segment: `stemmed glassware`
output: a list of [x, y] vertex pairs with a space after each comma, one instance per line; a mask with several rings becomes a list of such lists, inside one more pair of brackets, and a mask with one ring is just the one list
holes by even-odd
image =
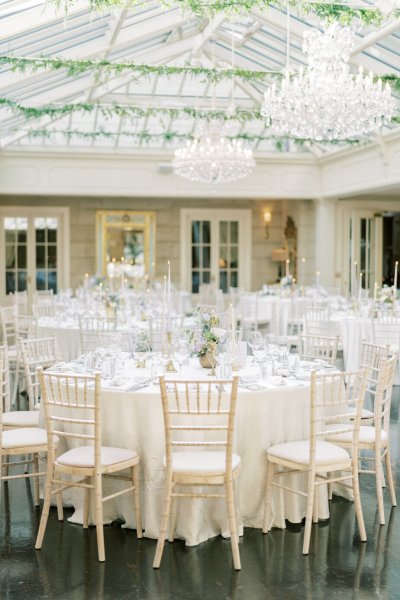
[[175, 355], [174, 353], [175, 358], [179, 365], [179, 372], [181, 378], [182, 376], [182, 367], [183, 365], [186, 361], [189, 356], [189, 346], [187, 341], [182, 339], [177, 342], [177, 343], [175, 347]]

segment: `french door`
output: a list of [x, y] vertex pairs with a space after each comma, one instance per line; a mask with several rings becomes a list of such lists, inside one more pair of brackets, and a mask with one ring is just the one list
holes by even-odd
[[382, 279], [382, 216], [372, 211], [356, 209], [351, 211], [348, 227], [349, 231], [348, 272], [348, 291], [351, 292], [351, 287], [352, 275], [354, 283], [354, 272], [357, 271], [358, 279], [362, 273], [362, 288], [373, 291], [375, 281], [380, 287]]
[[29, 296], [36, 290], [43, 290], [52, 289], [56, 294], [59, 289], [68, 287], [69, 271], [69, 226], [68, 209], [38, 208], [26, 208], [0, 207], [0, 271], [1, 275], [0, 292], [3, 301], [6, 294], [23, 291], [27, 291]]
[[181, 214], [181, 279], [185, 289], [195, 294], [199, 293], [201, 284], [214, 284], [225, 293], [229, 292], [229, 287], [243, 287], [248, 289], [250, 285], [251, 261], [251, 210], [238, 210], [234, 211], [211, 209], [182, 209]]

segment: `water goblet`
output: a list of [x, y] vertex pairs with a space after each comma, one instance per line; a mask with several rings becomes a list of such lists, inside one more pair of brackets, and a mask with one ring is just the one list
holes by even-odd
[[175, 358], [179, 365], [179, 372], [181, 378], [182, 376], [182, 367], [183, 365], [186, 361], [189, 356], [189, 347], [188, 343], [184, 340], [180, 340], [177, 344], [175, 348]]

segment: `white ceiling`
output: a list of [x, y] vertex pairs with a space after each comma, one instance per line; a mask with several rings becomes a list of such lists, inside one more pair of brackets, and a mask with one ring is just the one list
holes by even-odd
[[[112, 61], [131, 61], [148, 64], [194, 65], [230, 67], [232, 59], [232, 38], [234, 42], [234, 66], [258, 70], [282, 70], [286, 63], [286, 13], [278, 8], [255, 9], [247, 16], [232, 22], [219, 15], [210, 20], [173, 8], [167, 10], [155, 2], [144, 2], [131, 10], [117, 10], [100, 14], [92, 13], [87, 2], [77, 1], [66, 16], [41, 0], [0, 0], [0, 55], [36, 56], [98, 59], [105, 58]], [[210, 108], [214, 96], [215, 106], [228, 109], [234, 95], [236, 107], [259, 109], [266, 86], [237, 80], [234, 89], [228, 80], [215, 85], [184, 75], [167, 78], [154, 76], [136, 77], [126, 73], [116, 77], [105, 76], [98, 81], [89, 71], [71, 79], [64, 71], [39, 71], [35, 74], [14, 72], [4, 65], [0, 70], [0, 97], [8, 98], [30, 106], [38, 106], [49, 103], [62, 104], [80, 101], [150, 106]], [[192, 118], [105, 118], [96, 113], [52, 119], [48, 117], [27, 122], [23, 117], [13, 115], [3, 107], [0, 111], [0, 146], [8, 150], [21, 148], [41, 149], [55, 147], [125, 151], [142, 149], [170, 153], [176, 142], [166, 142], [162, 139], [145, 142], [119, 135], [122, 131], [160, 133], [167, 131], [192, 132], [196, 124]], [[361, 65], [378, 75], [393, 74], [400, 75], [400, 21], [387, 20], [378, 27], [356, 24], [358, 43], [351, 57], [351, 64], [355, 71]], [[314, 26], [322, 27], [321, 21], [314, 15], [301, 16], [294, 14], [290, 16], [290, 60], [293, 67], [305, 63], [301, 49], [303, 32]], [[60, 134], [47, 139], [28, 137], [29, 129], [96, 131], [103, 129], [117, 134], [110, 139], [85, 140]], [[266, 135], [274, 132], [259, 121], [244, 124], [233, 124], [232, 134], [245, 132]], [[300, 148], [292, 142], [284, 146], [286, 151], [311, 152], [318, 158], [333, 149], [313, 143]], [[276, 151], [275, 143], [270, 141], [254, 142], [255, 155]]]

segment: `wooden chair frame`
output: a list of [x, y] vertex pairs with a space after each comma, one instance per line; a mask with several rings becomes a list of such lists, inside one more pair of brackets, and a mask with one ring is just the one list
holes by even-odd
[[299, 335], [299, 355], [302, 360], [310, 360], [319, 359], [323, 360], [331, 365], [335, 365], [336, 361], [339, 341], [339, 337], [337, 336], [307, 335]]
[[106, 334], [111, 334], [116, 332], [117, 321], [115, 317], [79, 317], [79, 326], [80, 338], [81, 352], [85, 353], [93, 351], [98, 347], [100, 338]]
[[[102, 436], [101, 399], [101, 378], [98, 372], [92, 376], [54, 373], [50, 371], [44, 372], [42, 368], [38, 368], [38, 376], [41, 388], [49, 442], [47, 474], [44, 504], [35, 549], [41, 549], [48, 518], [52, 495], [56, 495], [59, 521], [63, 519], [62, 491], [74, 487], [83, 488], [85, 492], [83, 529], [88, 529], [90, 492], [94, 492], [95, 506], [95, 523], [97, 536], [98, 558], [101, 563], [105, 560], [103, 517], [102, 503], [126, 493], [133, 492], [134, 506], [138, 539], [142, 537], [142, 528], [140, 504], [138, 471], [139, 455], [135, 454], [132, 458], [106, 466], [101, 464]], [[80, 441], [94, 447], [94, 467], [81, 467], [61, 464], [56, 458], [53, 440], [54, 434], [67, 440]], [[102, 493], [102, 477], [108, 477], [130, 483], [128, 487], [104, 497]], [[131, 478], [115, 474], [126, 469], [131, 469]], [[78, 476], [78, 482], [63, 478], [63, 475]], [[78, 431], [73, 427], [78, 426]], [[64, 414], [67, 409], [68, 415]]]
[[[0, 385], [0, 400], [1, 400], [0, 413], [0, 500], [2, 492], [2, 482], [6, 482], [22, 478], [33, 478], [34, 482], [34, 502], [35, 506], [40, 506], [39, 489], [39, 476], [46, 476], [46, 471], [39, 472], [39, 453], [47, 453], [48, 449], [48, 444], [28, 445], [19, 445], [15, 447], [3, 448], [3, 433], [5, 429], [3, 426], [3, 418], [4, 405], [7, 409], [7, 395], [9, 398], [9, 389], [8, 376], [5, 376], [6, 368], [5, 361], [7, 361], [7, 347], [0, 347], [0, 374], [1, 378]], [[27, 472], [10, 475], [9, 470], [15, 467], [28, 464], [33, 464], [33, 471], [30, 473]], [[25, 455], [23, 460], [9, 460], [15, 456], [21, 456]], [[54, 447], [58, 446], [56, 440], [54, 440]], [[26, 455], [30, 455], [31, 459], [27, 459]]]
[[[379, 517], [381, 525], [385, 525], [385, 518], [383, 496], [384, 477], [383, 464], [385, 462], [389, 490], [392, 506], [397, 506], [396, 496], [391, 465], [390, 444], [390, 412], [394, 378], [396, 373], [397, 355], [394, 355], [389, 358], [381, 360], [378, 376], [375, 381], [376, 385], [374, 393], [374, 419], [373, 419], [375, 434], [373, 442], [364, 442], [360, 439], [357, 443], [358, 455], [361, 450], [373, 450], [373, 457], [363, 456], [359, 460], [373, 461], [374, 465], [374, 469], [365, 469], [359, 464], [359, 473], [365, 473], [375, 475]], [[387, 434], [387, 443], [384, 444], [382, 438], [382, 430]], [[341, 441], [337, 441], [337, 443], [344, 447], [349, 447], [351, 444]]]
[[[238, 383], [238, 376], [231, 380], [220, 380], [209, 382], [194, 380], [189, 381], [175, 380], [166, 382], [164, 377], [160, 377], [160, 387], [164, 419], [166, 451], [165, 461], [166, 475], [166, 488], [160, 530], [153, 567], [159, 568], [162, 556], [169, 522], [169, 540], [173, 542], [175, 525], [175, 501], [180, 498], [222, 498], [226, 499], [234, 567], [237, 571], [241, 568], [236, 520], [233, 482], [240, 472], [240, 465], [234, 469], [232, 464], [233, 454], [233, 439]], [[184, 474], [174, 471], [173, 466], [174, 450], [185, 448], [208, 449], [214, 446], [225, 453], [225, 469], [223, 473], [214, 475]], [[225, 486], [225, 493], [183, 492], [174, 491], [176, 486]], [[196, 439], [196, 432], [207, 438], [207, 434], [221, 434], [222, 439]], [[189, 433], [190, 439], [175, 439], [185, 432]], [[230, 386], [230, 393], [224, 391], [224, 386]], [[224, 421], [215, 425], [216, 417]]]
[[[352, 373], [348, 372], [318, 375], [315, 371], [311, 373], [309, 459], [307, 464], [274, 456], [267, 451], [267, 479], [265, 497], [263, 532], [268, 533], [271, 527], [271, 518], [272, 487], [275, 487], [301, 495], [307, 499], [306, 518], [303, 547], [303, 554], [307, 555], [309, 551], [312, 522], [318, 522], [318, 496], [316, 492], [319, 486], [339, 482], [353, 490], [356, 516], [358, 523], [361, 541], [367, 540], [360, 497], [358, 473], [358, 441], [362, 408], [366, 386], [367, 370]], [[335, 433], [351, 433], [351, 455], [348, 460], [324, 465], [316, 465], [316, 455], [318, 438], [331, 443]], [[308, 473], [307, 492], [281, 484], [276, 481], [288, 474], [303, 474]], [[351, 420], [346, 406], [353, 406], [353, 412]], [[330, 424], [336, 424], [328, 433], [326, 428]], [[284, 468], [279, 473], [276, 469], [277, 466]], [[335, 474], [336, 471], [343, 471], [347, 474]]]

